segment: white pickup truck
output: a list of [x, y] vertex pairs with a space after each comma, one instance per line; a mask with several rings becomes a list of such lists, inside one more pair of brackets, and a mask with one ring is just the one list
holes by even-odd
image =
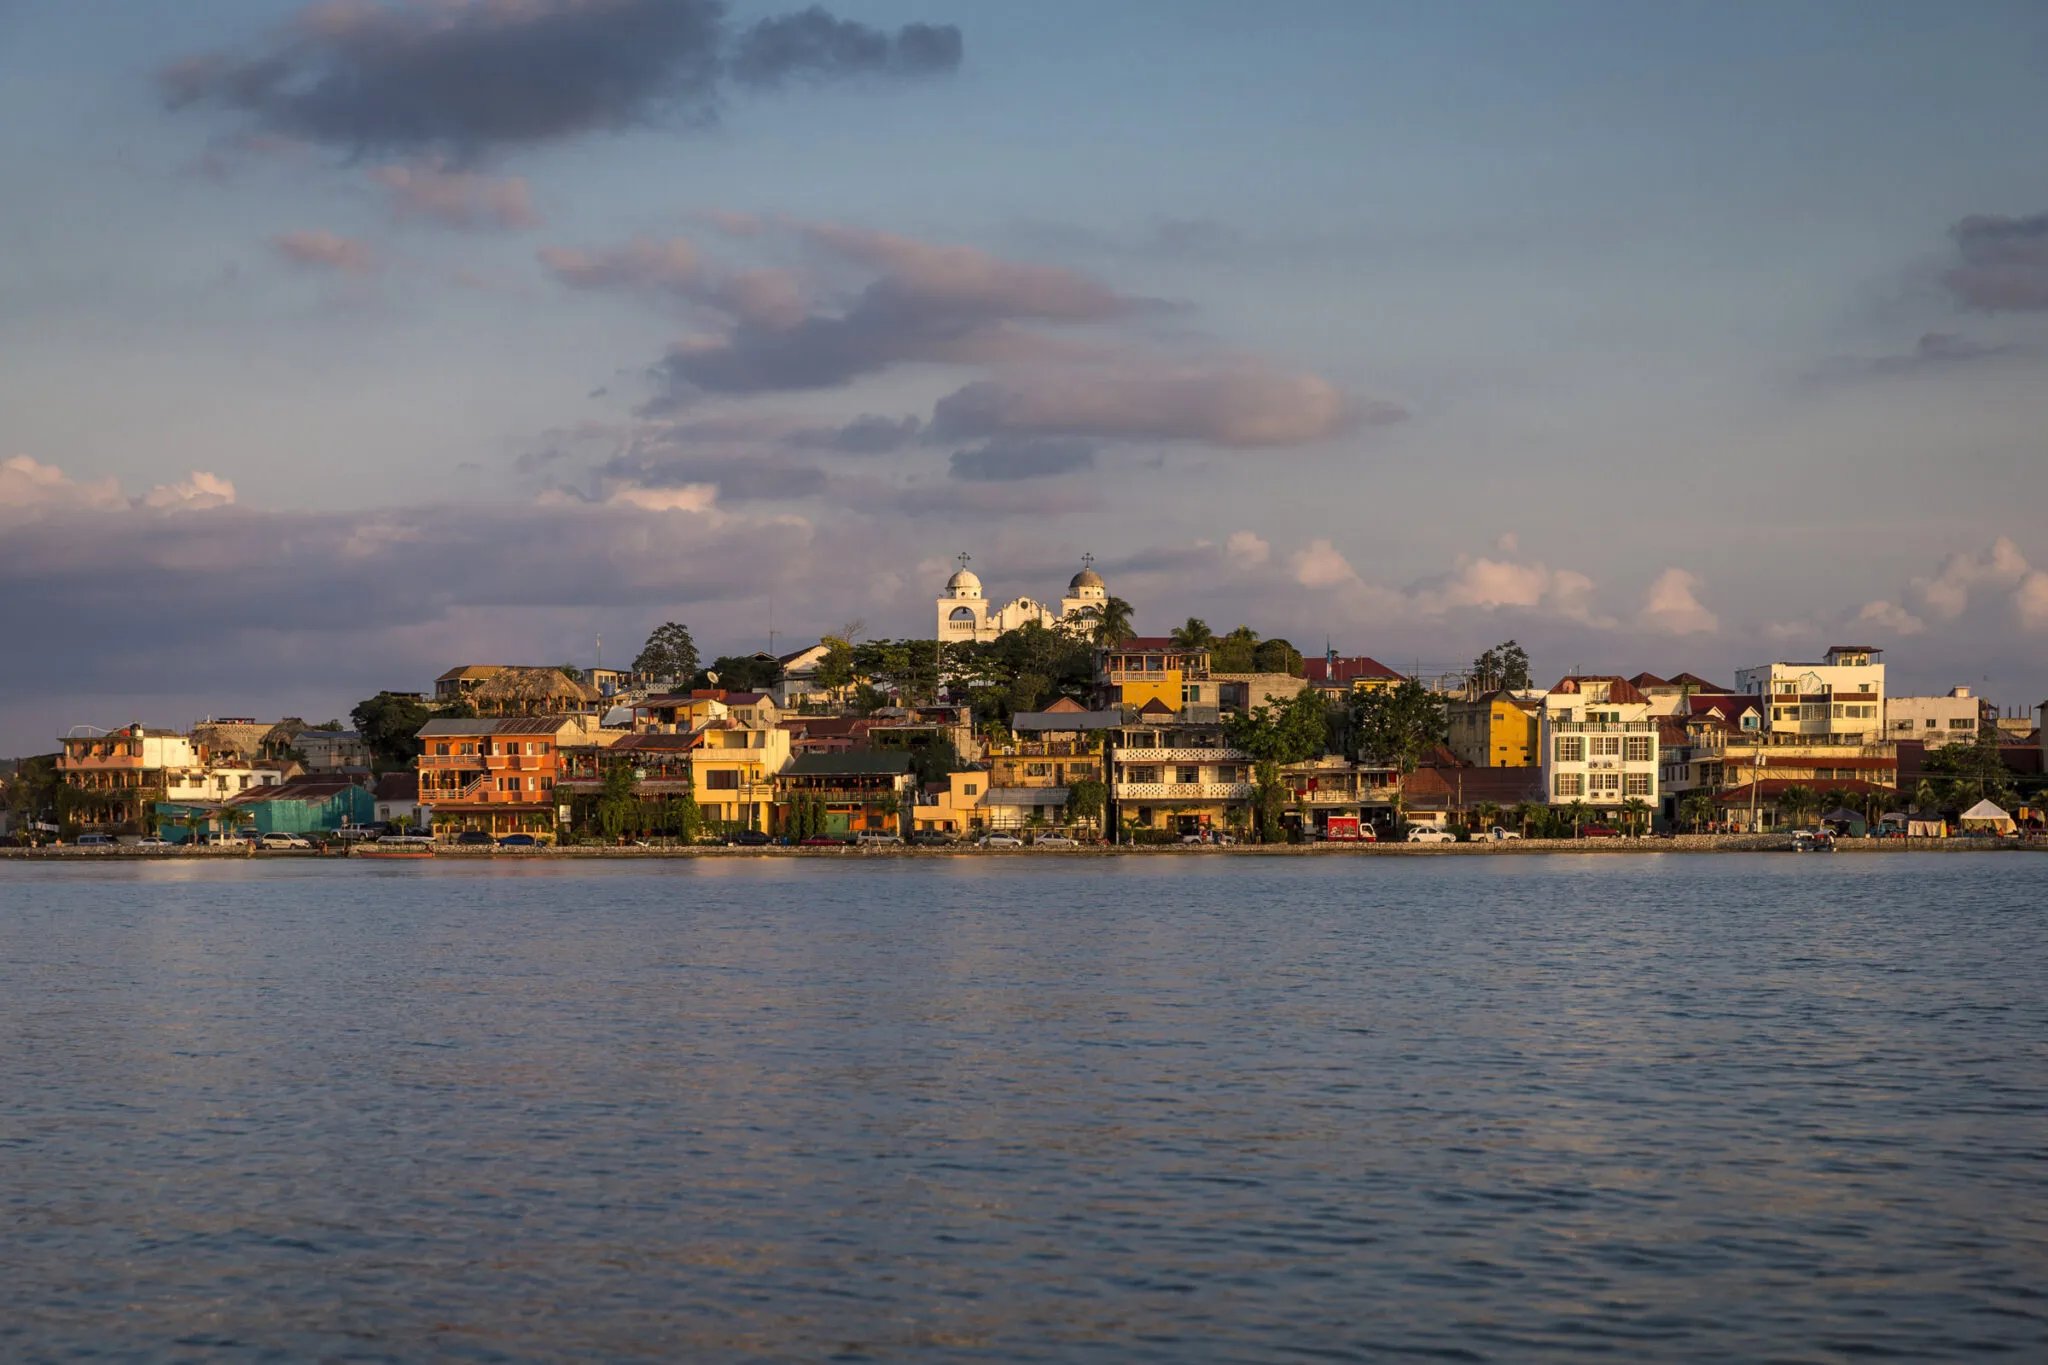
[[1520, 832], [1507, 829], [1501, 826], [1494, 825], [1483, 838], [1493, 841], [1521, 840], [1523, 836]]

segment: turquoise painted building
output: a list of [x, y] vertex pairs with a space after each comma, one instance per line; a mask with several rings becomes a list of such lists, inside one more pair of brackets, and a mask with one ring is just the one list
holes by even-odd
[[[343, 779], [301, 779], [280, 785], [248, 790], [235, 804], [253, 817], [232, 827], [253, 830], [256, 834], [325, 832], [346, 825], [367, 825], [375, 820], [375, 801], [371, 790]], [[229, 823], [220, 817], [220, 802], [159, 802], [156, 807], [157, 833], [167, 840], [180, 840], [189, 836], [188, 816], [203, 816], [207, 820], [201, 838], [232, 831]]]

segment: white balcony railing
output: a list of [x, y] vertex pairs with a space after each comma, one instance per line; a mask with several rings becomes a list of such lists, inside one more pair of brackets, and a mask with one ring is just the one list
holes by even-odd
[[1161, 800], [1184, 799], [1221, 800], [1248, 800], [1253, 798], [1257, 789], [1255, 784], [1247, 782], [1233, 783], [1208, 782], [1174, 783], [1157, 782], [1153, 783], [1122, 782], [1115, 785], [1116, 800]]
[[1228, 748], [1154, 748], [1131, 746], [1117, 748], [1116, 755], [1118, 762], [1130, 764], [1213, 763], [1249, 764], [1254, 760], [1248, 753]]

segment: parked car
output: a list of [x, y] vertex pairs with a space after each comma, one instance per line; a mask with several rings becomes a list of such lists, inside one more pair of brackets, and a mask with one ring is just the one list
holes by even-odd
[[78, 836], [74, 842], [77, 847], [113, 847], [117, 842], [112, 836], [102, 833], [86, 833]]
[[901, 845], [903, 841], [900, 835], [888, 832], [872, 831], [864, 831], [857, 834], [855, 841], [858, 845]]
[[273, 832], [262, 835], [257, 841], [259, 847], [272, 850], [293, 849], [309, 849], [312, 845], [308, 840], [296, 834], [285, 832]]
[[957, 841], [953, 835], [937, 831], [923, 831], [913, 834], [911, 842], [916, 847], [943, 847], [952, 845]]
[[1488, 832], [1486, 837], [1493, 841], [1521, 840], [1524, 836], [1518, 831], [1510, 830], [1496, 824]]
[[844, 847], [848, 844], [844, 838], [830, 835], [819, 834], [807, 837], [798, 842], [800, 847]]
[[1456, 843], [1455, 836], [1447, 830], [1424, 826], [1411, 826], [1406, 837], [1406, 842], [1429, 844]]
[[459, 846], [495, 846], [495, 837], [486, 831], [476, 830], [466, 830], [459, 833], [454, 842]]
[[979, 842], [979, 846], [985, 848], [1019, 848], [1023, 846], [1021, 840], [1011, 835], [996, 833], [992, 833], [983, 837]]
[[738, 830], [727, 833], [723, 842], [729, 846], [744, 846], [753, 847], [770, 845], [774, 842], [773, 838], [764, 832], [753, 830]]
[[147, 849], [162, 849], [171, 847], [172, 843], [159, 837], [151, 835], [152, 836], [144, 836], [136, 841], [135, 847]]
[[534, 848], [538, 846], [538, 840], [532, 834], [515, 833], [498, 838], [497, 846], [507, 848]]
[[334, 829], [333, 834], [336, 839], [346, 842], [378, 838], [387, 831], [381, 826], [345, 826]]
[[1581, 831], [1582, 837], [1589, 838], [1619, 838], [1619, 831], [1610, 826], [1594, 824], [1586, 826]]
[[1070, 837], [1059, 834], [1047, 834], [1038, 836], [1033, 842], [1033, 847], [1050, 848], [1073, 848], [1078, 847], [1077, 841]]

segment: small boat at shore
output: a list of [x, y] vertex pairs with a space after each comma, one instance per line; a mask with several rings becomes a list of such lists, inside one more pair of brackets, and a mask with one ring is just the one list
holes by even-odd
[[388, 835], [378, 838], [374, 843], [353, 845], [350, 850], [350, 857], [386, 859], [426, 859], [435, 856], [434, 844], [430, 838], [415, 836]]

